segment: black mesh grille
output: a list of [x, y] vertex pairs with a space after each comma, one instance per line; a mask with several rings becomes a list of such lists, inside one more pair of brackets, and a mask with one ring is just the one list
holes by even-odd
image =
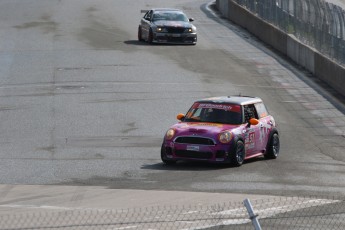
[[214, 141], [212, 139], [199, 137], [179, 137], [174, 141], [177, 143], [187, 144], [191, 144], [208, 145], [215, 145]]
[[181, 27], [183, 28], [179, 27], [167, 27], [168, 32], [171, 33], [183, 33], [185, 29], [186, 28]]
[[173, 37], [169, 37], [168, 40], [168, 41], [173, 42], [182, 42], [185, 40], [183, 38], [175, 37], [177, 38]]
[[211, 159], [212, 157], [212, 152], [200, 152], [184, 150], [176, 150], [175, 153], [176, 156], [181, 157], [187, 158], [202, 159]]
[[218, 150], [216, 153], [216, 158], [224, 158], [225, 156], [225, 151], [221, 150]]

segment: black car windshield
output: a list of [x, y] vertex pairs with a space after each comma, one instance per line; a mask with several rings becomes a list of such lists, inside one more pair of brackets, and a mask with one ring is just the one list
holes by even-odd
[[156, 12], [153, 14], [152, 21], [166, 20], [169, 21], [176, 21], [189, 22], [189, 20], [186, 15], [185, 15], [181, 12], [177, 12], [173, 11], [169, 12], [165, 11], [166, 12], [161, 11], [163, 12]]
[[207, 122], [227, 124], [242, 124], [242, 114], [240, 105], [225, 104], [213, 103], [201, 103], [197, 102], [193, 104], [193, 105], [186, 115], [184, 121], [187, 122]]

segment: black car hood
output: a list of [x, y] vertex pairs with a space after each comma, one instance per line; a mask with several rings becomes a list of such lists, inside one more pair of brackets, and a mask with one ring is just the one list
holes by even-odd
[[174, 27], [178, 27], [191, 28], [191, 23], [182, 21], [174, 21], [162, 20], [158, 20], [160, 21], [156, 21], [152, 24], [155, 24], [157, 26]]

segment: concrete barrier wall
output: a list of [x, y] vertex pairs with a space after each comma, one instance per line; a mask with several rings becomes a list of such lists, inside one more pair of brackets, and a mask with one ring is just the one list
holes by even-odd
[[292, 35], [288, 35], [283, 31], [269, 23], [268, 23], [257, 17], [249, 11], [231, 0], [216, 0], [216, 6], [221, 13], [230, 20], [246, 29], [264, 42], [270, 45], [274, 48], [311, 72], [317, 77], [328, 84], [345, 97], [345, 68], [320, 53], [316, 50], [302, 43]]
[[222, 9], [221, 14], [222, 12], [222, 15], [228, 18], [229, 18], [228, 9], [229, 9], [228, 6], [228, 1], [216, 1], [216, 6], [218, 10], [221, 9]]
[[296, 38], [292, 35], [289, 35], [287, 39], [287, 51], [286, 55], [292, 59], [292, 60], [305, 68], [314, 74], [315, 74], [314, 66], [315, 60], [315, 54], [317, 51], [303, 44]]
[[315, 75], [320, 79], [328, 84], [333, 88], [343, 95], [345, 95], [345, 68], [336, 64], [335, 62], [327, 58], [321, 54], [317, 52], [315, 54]]
[[239, 25], [240, 25], [249, 31], [260, 39], [266, 43], [271, 45], [275, 49], [285, 54], [287, 48], [286, 43], [287, 45], [287, 35], [283, 32], [277, 28], [259, 18], [252, 14], [252, 13], [236, 3], [228, 0], [228, 18], [232, 21]]

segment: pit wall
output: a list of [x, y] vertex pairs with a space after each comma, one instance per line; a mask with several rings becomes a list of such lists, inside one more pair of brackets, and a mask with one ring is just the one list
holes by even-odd
[[345, 96], [345, 68], [320, 53], [316, 50], [302, 43], [292, 35], [288, 34], [269, 23], [257, 17], [249, 11], [231, 0], [216, 0], [216, 7], [225, 17], [244, 28], [264, 42], [270, 45], [277, 50], [291, 59], [295, 62], [309, 71], [318, 78], [328, 84], [338, 92], [344, 96]]

